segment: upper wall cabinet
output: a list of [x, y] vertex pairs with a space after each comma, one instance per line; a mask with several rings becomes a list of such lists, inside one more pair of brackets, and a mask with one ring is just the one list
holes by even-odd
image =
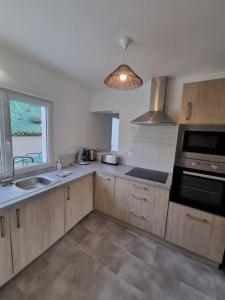
[[225, 124], [225, 79], [217, 79], [215, 80], [211, 80], [184, 84], [182, 101], [180, 115], [180, 123], [186, 124]]

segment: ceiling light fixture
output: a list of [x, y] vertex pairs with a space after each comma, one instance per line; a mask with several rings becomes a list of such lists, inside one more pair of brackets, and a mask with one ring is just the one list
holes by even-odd
[[119, 65], [104, 81], [105, 85], [112, 88], [123, 90], [129, 90], [137, 88], [143, 85], [143, 81], [142, 80], [126, 63], [126, 57], [125, 53], [127, 48], [132, 41], [131, 37], [125, 36], [120, 39], [120, 44], [124, 52], [124, 64]]

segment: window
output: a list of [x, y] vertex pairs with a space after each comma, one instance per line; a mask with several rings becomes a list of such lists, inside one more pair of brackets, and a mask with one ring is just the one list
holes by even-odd
[[2, 139], [2, 135], [0, 131], [0, 174], [3, 173], [3, 154]]
[[41, 169], [52, 166], [52, 152], [51, 145], [53, 144], [51, 131], [52, 125], [52, 105], [50, 102], [37, 98], [3, 90], [1, 93], [1, 102], [0, 117], [1, 127], [0, 134], [1, 138], [0, 151], [0, 171], [3, 176], [10, 176], [12, 171], [12, 160], [14, 157], [15, 163], [15, 169], [17, 174]]
[[111, 140], [111, 151], [118, 151], [119, 132], [119, 114], [113, 114], [112, 117], [112, 123]]

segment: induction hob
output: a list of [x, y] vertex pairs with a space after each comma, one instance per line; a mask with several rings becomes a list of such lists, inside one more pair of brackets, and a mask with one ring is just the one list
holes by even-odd
[[168, 173], [159, 171], [152, 170], [148, 169], [140, 168], [135, 167], [125, 174], [126, 175], [134, 177], [143, 179], [165, 184], [167, 180], [168, 176]]

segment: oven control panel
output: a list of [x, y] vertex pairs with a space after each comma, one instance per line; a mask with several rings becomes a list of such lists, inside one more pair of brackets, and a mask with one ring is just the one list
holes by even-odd
[[177, 157], [175, 161], [175, 165], [178, 166], [182, 167], [187, 168], [212, 172], [223, 174], [225, 174], [225, 163], [215, 162], [203, 160], [193, 159], [185, 158], [181, 158]]

